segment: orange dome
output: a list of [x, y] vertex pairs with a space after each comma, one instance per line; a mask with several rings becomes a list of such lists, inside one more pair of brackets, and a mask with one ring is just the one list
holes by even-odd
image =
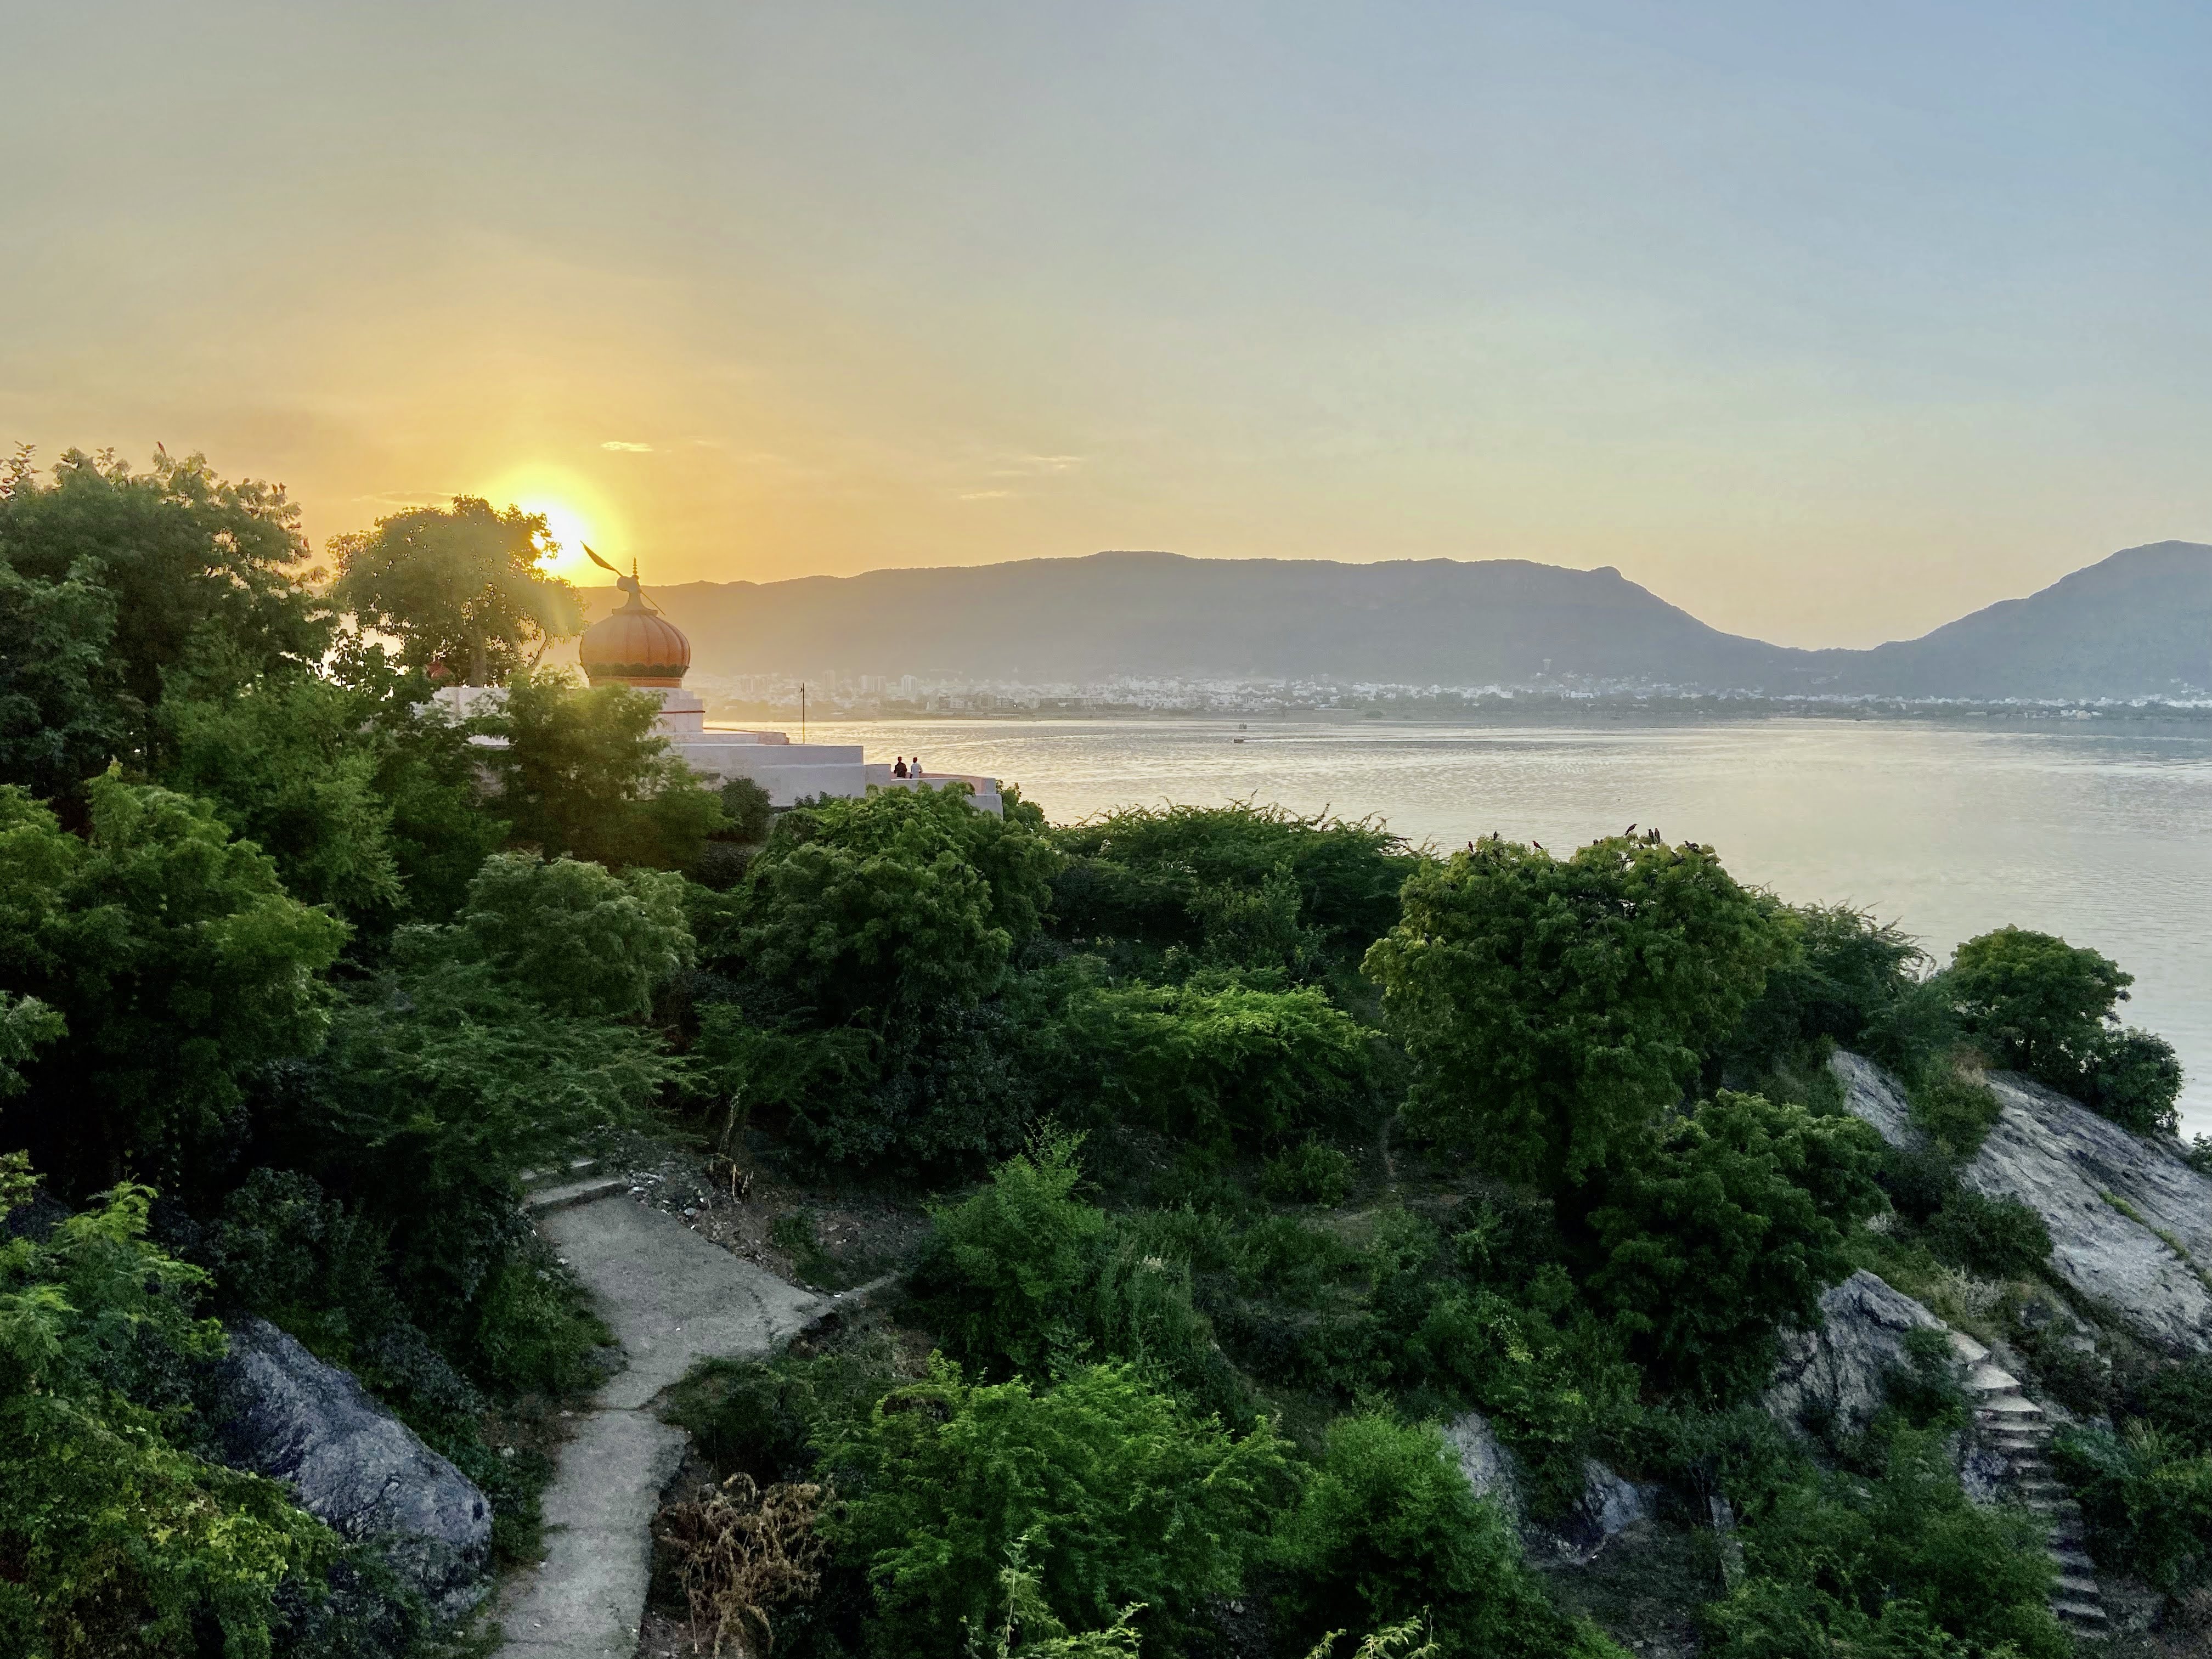
[[626, 606], [586, 629], [579, 642], [579, 661], [592, 684], [623, 684], [637, 686], [679, 686], [691, 659], [689, 641], [680, 629], [646, 606], [639, 592], [625, 580], [630, 595]]

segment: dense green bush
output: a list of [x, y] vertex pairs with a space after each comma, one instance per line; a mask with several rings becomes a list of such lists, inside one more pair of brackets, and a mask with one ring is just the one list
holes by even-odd
[[1907, 1088], [1912, 1123], [1954, 1161], [1971, 1160], [2002, 1114], [2002, 1103], [1986, 1082], [1953, 1066], [1933, 1065]]
[[1242, 803], [1217, 807], [1127, 808], [1052, 833], [1068, 861], [1054, 879], [1054, 927], [1070, 939], [1133, 940], [1157, 951], [1179, 948], [1202, 961], [1227, 965], [1304, 971], [1353, 959], [1397, 919], [1399, 888], [1419, 861], [1404, 842], [1375, 822], [1301, 817], [1280, 809]]
[[674, 874], [637, 868], [613, 876], [599, 865], [564, 858], [545, 861], [526, 854], [502, 854], [486, 860], [468, 887], [465, 903], [450, 927], [412, 930], [402, 942], [402, 961], [423, 966], [449, 961], [483, 965], [498, 980], [559, 1013], [590, 1018], [638, 1017], [651, 1012], [655, 994], [690, 963], [694, 949], [684, 907], [684, 883]]
[[1283, 1528], [1276, 1549], [1291, 1582], [1285, 1607], [1307, 1641], [1348, 1626], [1368, 1627], [1417, 1616], [1427, 1620], [1442, 1656], [1509, 1659], [1601, 1659], [1620, 1651], [1592, 1628], [1575, 1623], [1551, 1606], [1535, 1578], [1522, 1563], [1520, 1540], [1504, 1518], [1470, 1489], [1435, 1428], [1403, 1426], [1381, 1413], [1364, 1413], [1340, 1419], [1329, 1427], [1326, 1456]]
[[[45, 1243], [21, 1236], [0, 1243], [0, 1650], [62, 1659], [191, 1659], [214, 1647], [237, 1659], [268, 1655], [282, 1589], [316, 1587], [339, 1551], [337, 1537], [291, 1504], [278, 1483], [212, 1465], [184, 1447], [192, 1423], [184, 1366], [222, 1352], [220, 1328], [191, 1314], [203, 1275], [146, 1243], [149, 1190], [124, 1184], [88, 1210], [59, 1221]], [[0, 1219], [30, 1200], [33, 1183], [21, 1154], [0, 1157]]]
[[1548, 1189], [1579, 1182], [1609, 1160], [1631, 1152], [1763, 988], [1769, 968], [1789, 958], [1790, 936], [1771, 904], [1736, 885], [1709, 848], [1613, 839], [1595, 842], [1565, 859], [1492, 839], [1416, 872], [1403, 890], [1403, 919], [1367, 953], [1364, 970], [1384, 987], [1387, 1014], [1417, 1068], [1405, 1112], [1414, 1127], [1462, 1146], [1496, 1173], [1534, 1179]]
[[1356, 1173], [1352, 1159], [1342, 1151], [1309, 1139], [1266, 1161], [1261, 1174], [1261, 1190], [1265, 1196], [1276, 1202], [1315, 1204], [1329, 1208], [1342, 1204]]
[[1080, 1136], [1048, 1131], [1027, 1151], [1000, 1164], [988, 1185], [960, 1205], [937, 1208], [924, 1285], [941, 1290], [944, 1324], [965, 1353], [979, 1364], [1042, 1370], [1050, 1356], [1073, 1351], [1082, 1334], [1078, 1293], [1092, 1270], [1092, 1247], [1105, 1229], [1105, 1218], [1097, 1207], [1073, 1195], [1082, 1173], [1075, 1158]]
[[251, 1081], [270, 1062], [312, 1052], [325, 1035], [331, 994], [317, 976], [334, 961], [347, 933], [344, 923], [285, 894], [270, 860], [251, 843], [236, 841], [208, 805], [159, 788], [126, 784], [112, 773], [88, 785], [88, 836], [66, 834], [51, 812], [14, 786], [0, 786], [0, 991], [38, 998], [66, 1027], [23, 1071], [27, 1094], [10, 1114], [39, 1161], [70, 1191], [86, 1192], [129, 1169], [178, 1172], [234, 1127]]
[[2089, 1545], [2099, 1563], [2171, 1592], [2203, 1581], [2212, 1568], [2212, 1455], [2145, 1421], [2135, 1421], [2117, 1433], [2100, 1425], [2063, 1428], [2053, 1437], [2053, 1468], [2074, 1491], [2088, 1525]]
[[1899, 1432], [1887, 1444], [1883, 1470], [1873, 1479], [1846, 1473], [1808, 1475], [1785, 1486], [1749, 1516], [1742, 1532], [1747, 1577], [1707, 1612], [1716, 1653], [1728, 1659], [1803, 1659], [1804, 1655], [1856, 1653], [1903, 1659], [2067, 1659], [2074, 1646], [2046, 1606], [2055, 1576], [2039, 1522], [2022, 1511], [1974, 1506], [1962, 1493], [1935, 1433]]
[[1182, 1135], [1202, 1140], [1279, 1137], [1293, 1130], [1342, 1121], [1367, 1075], [1369, 1035], [1317, 988], [1269, 991], [1208, 976], [1176, 986], [1139, 985], [1090, 990], [1073, 1000], [1066, 1016], [1072, 1038], [1097, 1070], [1100, 1102]]
[[999, 1573], [1011, 1547], [1024, 1545], [1047, 1606], [1069, 1626], [1107, 1626], [1129, 1602], [1143, 1602], [1142, 1627], [1172, 1633], [1188, 1626], [1212, 1596], [1234, 1593], [1264, 1550], [1268, 1518], [1289, 1496], [1291, 1471], [1283, 1448], [1263, 1423], [1235, 1440], [1214, 1420], [1197, 1417], [1127, 1365], [1075, 1369], [1048, 1390], [1022, 1380], [979, 1387], [939, 1360], [927, 1380], [892, 1389], [861, 1423], [824, 1445], [824, 1463], [846, 1503], [823, 1528], [842, 1556], [866, 1568], [878, 1607], [875, 1646], [884, 1654], [954, 1651], [966, 1627], [981, 1626], [998, 1600]]
[[2036, 1211], [2015, 1198], [1990, 1199], [1962, 1186], [1953, 1191], [1939, 1211], [1928, 1219], [1925, 1234], [1928, 1243], [1941, 1259], [1990, 1279], [2014, 1279], [2031, 1276], [2046, 1262], [2052, 1245], [2047, 1226]]
[[1594, 1302], [1631, 1334], [1634, 1351], [1661, 1386], [1724, 1403], [1762, 1385], [1771, 1372], [1780, 1328], [1817, 1326], [1820, 1293], [1850, 1272], [1845, 1233], [1882, 1205], [1874, 1176], [1881, 1160], [1881, 1140], [1869, 1126], [1848, 1115], [1815, 1117], [1799, 1109], [1726, 1091], [1671, 1124], [1644, 1158], [1629, 1160], [1603, 1182], [1601, 1203], [1588, 1218], [1605, 1257], [1588, 1284]]

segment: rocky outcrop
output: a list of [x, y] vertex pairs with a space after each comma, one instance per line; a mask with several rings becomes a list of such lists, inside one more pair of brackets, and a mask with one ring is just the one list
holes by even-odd
[[[2172, 1153], [2023, 1077], [1996, 1072], [1987, 1078], [2003, 1109], [1980, 1150], [1960, 1173], [1962, 1184], [1987, 1197], [2015, 1199], [2038, 1212], [2051, 1234], [2053, 1268], [2075, 1290], [2105, 1305], [2139, 1335], [2174, 1354], [2212, 1352], [2212, 1293], [2205, 1275], [2212, 1267], [2212, 1182]], [[1851, 1110], [1900, 1146], [1914, 1137], [1895, 1081], [1862, 1057], [1838, 1052], [1832, 1062]]]
[[320, 1361], [288, 1334], [261, 1319], [246, 1319], [230, 1329], [229, 1352], [216, 1368], [210, 1415], [227, 1462], [284, 1481], [301, 1505], [349, 1540], [372, 1542], [442, 1618], [459, 1616], [482, 1598], [489, 1554], [492, 1508], [480, 1490], [364, 1391], [349, 1373]]
[[1916, 1329], [1944, 1330], [1945, 1327], [1917, 1301], [1898, 1291], [1874, 1273], [1861, 1270], [1823, 1294], [1820, 1304], [1824, 1321], [1820, 1330], [1790, 1333], [1764, 1402], [1767, 1412], [1786, 1425], [1826, 1422], [1851, 1433], [1863, 1430], [1883, 1402], [1890, 1373], [1911, 1369], [1905, 1339]]
[[1530, 1522], [1524, 1508], [1517, 1459], [1499, 1440], [1483, 1413], [1469, 1411], [1443, 1427], [1444, 1439], [1472, 1489], [1497, 1504], [1520, 1532], [1524, 1553], [1532, 1566], [1582, 1566], [1595, 1558], [1613, 1537], [1651, 1516], [1655, 1489], [1638, 1486], [1595, 1459], [1584, 1461], [1584, 1487], [1565, 1515], [1544, 1522]]

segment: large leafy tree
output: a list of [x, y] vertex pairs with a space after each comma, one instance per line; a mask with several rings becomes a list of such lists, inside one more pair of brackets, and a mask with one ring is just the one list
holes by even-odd
[[574, 634], [580, 624], [581, 611], [573, 586], [538, 568], [556, 550], [544, 518], [511, 506], [502, 514], [480, 497], [459, 496], [448, 508], [424, 507], [386, 517], [368, 532], [332, 538], [329, 545], [338, 571], [331, 598], [371, 629], [398, 637], [404, 663], [424, 670], [439, 662], [474, 686], [502, 682], [549, 641]]
[[1845, 1235], [1884, 1204], [1874, 1178], [1881, 1160], [1881, 1139], [1870, 1127], [1849, 1115], [1814, 1117], [1800, 1108], [1724, 1091], [1689, 1115], [1669, 1121], [1650, 1151], [1625, 1163], [1605, 1183], [1604, 1201], [1589, 1218], [1604, 1256], [1587, 1288], [1591, 1300], [1632, 1334], [1632, 1351], [1662, 1385], [1723, 1402], [1754, 1389], [1770, 1376], [1780, 1327], [1817, 1328], [1820, 1293], [1850, 1272]]
[[94, 568], [82, 563], [58, 581], [27, 575], [0, 559], [0, 781], [20, 784], [40, 799], [64, 796], [125, 750], [128, 740], [112, 657], [115, 617], [114, 597], [99, 585]]
[[1566, 858], [1493, 839], [1419, 870], [1404, 887], [1402, 920], [1368, 952], [1364, 970], [1383, 986], [1387, 1014], [1417, 1066], [1406, 1111], [1416, 1127], [1475, 1152], [1491, 1168], [1556, 1188], [1579, 1182], [1677, 1102], [1705, 1053], [1727, 1034], [1790, 945], [1772, 903], [1737, 885], [1710, 848], [1613, 839], [1596, 842]]
[[1965, 1025], [1999, 1064], [2027, 1072], [2054, 1090], [2070, 1094], [2136, 1133], [2174, 1134], [2179, 1127], [2176, 1103], [2182, 1083], [2182, 1070], [2170, 1044], [2154, 1033], [2120, 1025], [2118, 1009], [2134, 978], [2102, 954], [2049, 934], [2009, 926], [1963, 942], [1937, 983]]
[[508, 822], [513, 842], [554, 856], [565, 854], [614, 866], [643, 865], [667, 870], [695, 865], [708, 838], [726, 822], [718, 794], [704, 786], [657, 731], [659, 703], [647, 694], [617, 684], [581, 690], [565, 673], [532, 672], [514, 675], [501, 713], [492, 722], [507, 744], [487, 756], [500, 781], [493, 808]]
[[0, 471], [0, 559], [23, 578], [52, 586], [93, 584], [106, 595], [105, 605], [70, 595], [50, 596], [44, 608], [66, 604], [76, 614], [65, 628], [57, 619], [45, 630], [48, 681], [66, 684], [88, 641], [100, 638], [99, 611], [112, 606], [113, 630], [105, 641], [106, 676], [96, 684], [117, 698], [117, 712], [143, 753], [152, 746], [151, 713], [170, 674], [215, 656], [250, 672], [314, 663], [331, 638], [328, 611], [309, 592], [308, 549], [299, 530], [299, 511], [280, 489], [255, 482], [223, 482], [198, 455], [180, 460], [162, 453], [142, 473], [108, 453], [92, 457], [72, 449], [42, 481], [22, 454]]
[[248, 1077], [269, 1060], [313, 1052], [325, 1035], [327, 993], [318, 975], [334, 960], [347, 934], [343, 922], [286, 894], [270, 859], [252, 844], [237, 841], [205, 802], [106, 775], [88, 785], [89, 833], [83, 840], [61, 830], [52, 812], [16, 787], [0, 787], [0, 990], [38, 998], [64, 1022], [67, 1030], [24, 1068], [28, 1090], [5, 1114], [55, 1172], [82, 1189], [129, 1170], [166, 1173], [227, 1121], [243, 1103]]
[[784, 816], [751, 867], [741, 906], [738, 944], [744, 964], [827, 1019], [886, 1018], [896, 1010], [971, 1005], [998, 988], [1016, 939], [1036, 930], [1056, 859], [1024, 814], [1003, 820], [974, 811], [959, 788], [881, 792], [861, 799], [834, 800]]

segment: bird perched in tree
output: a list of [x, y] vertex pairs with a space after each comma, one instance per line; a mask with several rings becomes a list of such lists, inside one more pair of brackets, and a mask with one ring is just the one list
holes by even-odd
[[1624, 838], [1633, 836], [1636, 830], [1637, 826], [1633, 822], [1621, 833]]

